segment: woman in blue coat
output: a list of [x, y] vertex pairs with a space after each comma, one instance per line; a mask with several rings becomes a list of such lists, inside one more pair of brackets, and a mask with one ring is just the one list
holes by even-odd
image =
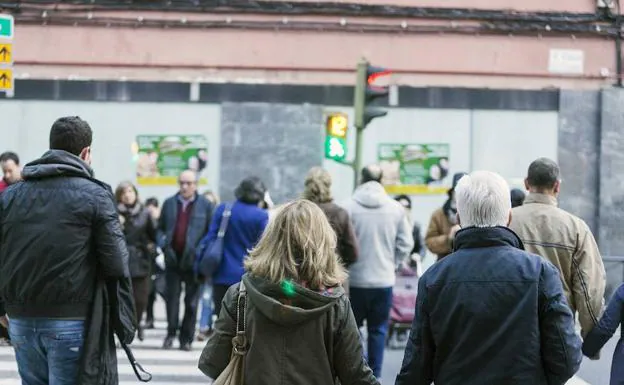
[[[584, 341], [582, 350], [585, 355], [589, 357], [595, 357], [606, 343], [614, 334], [623, 321], [624, 307], [624, 283], [616, 291], [609, 302], [608, 306], [598, 324], [589, 332]], [[624, 385], [624, 345], [623, 341], [624, 333], [624, 327], [622, 327], [620, 333], [620, 338], [615, 349], [612, 362], [610, 385]]]
[[208, 244], [216, 239], [226, 206], [231, 206], [231, 213], [223, 239], [223, 258], [219, 267], [212, 278], [213, 290], [214, 313], [219, 315], [222, 301], [229, 287], [241, 281], [244, 270], [244, 261], [249, 251], [256, 245], [263, 233], [268, 221], [268, 212], [260, 207], [265, 197], [266, 187], [258, 177], [250, 177], [243, 180], [234, 192], [236, 201], [228, 203], [223, 203], [215, 209], [208, 233], [202, 242]]

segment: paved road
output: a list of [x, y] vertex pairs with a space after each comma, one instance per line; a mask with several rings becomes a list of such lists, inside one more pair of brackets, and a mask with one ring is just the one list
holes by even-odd
[[[194, 344], [192, 352], [184, 352], [177, 350], [164, 351], [160, 348], [165, 335], [165, 323], [160, 316], [161, 321], [157, 322], [157, 329], [146, 331], [146, 338], [144, 342], [136, 341], [133, 345], [133, 350], [137, 359], [153, 376], [152, 385], [182, 385], [205, 384], [207, 380], [197, 368], [197, 363], [203, 344], [198, 342]], [[616, 343], [615, 337], [605, 348], [599, 361], [585, 360], [578, 377], [567, 385], [601, 385], [608, 384], [611, 357]], [[12, 347], [0, 347], [0, 385], [20, 385]], [[403, 358], [403, 350], [388, 350], [386, 355], [383, 373], [383, 385], [393, 384]], [[118, 353], [119, 363], [120, 385], [128, 385], [138, 383], [123, 351], [119, 349]], [[164, 314], [162, 303], [160, 301], [157, 314]]]

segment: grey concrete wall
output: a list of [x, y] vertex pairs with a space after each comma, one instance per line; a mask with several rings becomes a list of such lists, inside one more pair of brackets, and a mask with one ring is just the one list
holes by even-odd
[[624, 165], [624, 91], [620, 89], [610, 89], [602, 91], [602, 101], [600, 155], [600, 190], [599, 233], [601, 252], [605, 255], [613, 255], [620, 256], [624, 255]]
[[600, 135], [600, 91], [570, 91], [562, 90], [560, 96], [558, 158], [558, 162], [561, 168], [563, 182], [559, 202], [560, 207], [584, 219], [598, 238], [599, 232], [599, 208], [597, 199], [599, 191], [600, 173], [598, 172], [600, 163], [599, 155]]
[[220, 194], [223, 199], [232, 199], [234, 190], [241, 180], [249, 176], [258, 176], [265, 182], [275, 203], [279, 203], [296, 197], [302, 192], [304, 176], [311, 167], [321, 165], [323, 160], [322, 111], [320, 106], [258, 103], [222, 103], [221, 126]]

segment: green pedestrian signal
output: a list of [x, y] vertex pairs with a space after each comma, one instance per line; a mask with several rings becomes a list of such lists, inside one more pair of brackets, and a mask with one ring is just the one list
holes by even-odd
[[326, 125], [325, 152], [325, 158], [340, 162], [344, 162], [347, 155], [347, 143], [348, 119], [346, 115], [342, 113], [332, 113], [327, 116]]

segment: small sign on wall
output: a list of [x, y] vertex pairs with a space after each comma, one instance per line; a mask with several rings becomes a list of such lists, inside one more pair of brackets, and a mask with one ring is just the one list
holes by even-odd
[[208, 149], [206, 136], [201, 135], [138, 135], [133, 148], [136, 165], [137, 184], [144, 186], [166, 186], [177, 185], [179, 175], [182, 171], [190, 169], [196, 171], [200, 177], [199, 184], [207, 184], [207, 179], [200, 176], [205, 171], [208, 161]]
[[549, 56], [548, 72], [555, 74], [561, 74], [578, 75], [584, 73], [584, 51], [575, 49], [550, 49]]

